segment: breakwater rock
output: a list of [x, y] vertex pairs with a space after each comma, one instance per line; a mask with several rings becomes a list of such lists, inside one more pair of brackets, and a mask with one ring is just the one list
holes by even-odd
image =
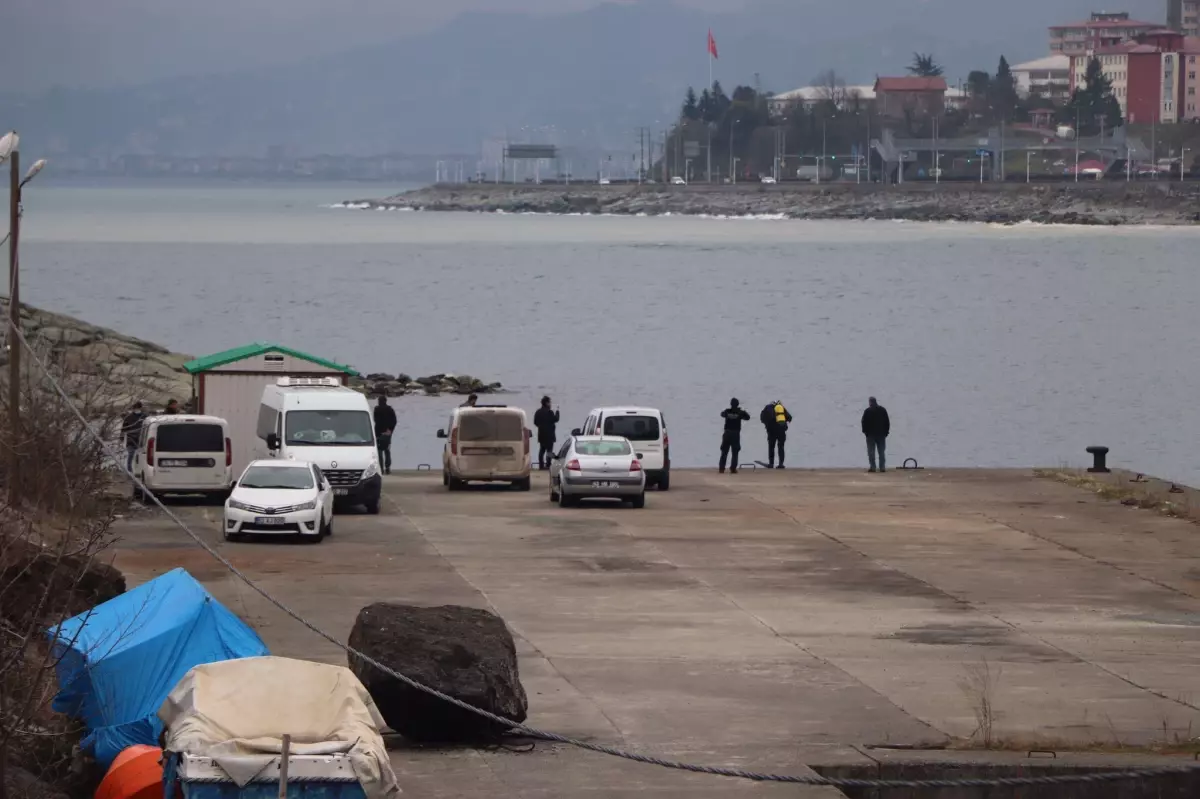
[[349, 201], [347, 207], [481, 212], [638, 215], [769, 216], [797, 219], [879, 219], [921, 221], [955, 221], [1009, 224], [1022, 222], [1099, 225], [1140, 224], [1200, 224], [1200, 182], [1088, 180], [1080, 183], [922, 183], [894, 185], [835, 183], [831, 184], [723, 185], [513, 185], [503, 184], [437, 185], [381, 199]]
[[456, 394], [461, 395], [495, 393], [503, 391], [503, 385], [498, 382], [487, 382], [469, 375], [439, 374], [422, 377], [412, 377], [405, 374], [372, 373], [361, 377], [350, 378], [350, 386], [368, 395], [393, 397], [411, 394], [422, 394], [434, 396], [442, 394]]
[[[193, 359], [191, 355], [172, 352], [164, 347], [65, 315], [39, 309], [22, 304], [21, 317], [23, 334], [40, 359], [48, 365], [80, 408], [91, 414], [105, 414], [126, 408], [135, 400], [141, 400], [150, 411], [161, 410], [171, 398], [185, 404], [192, 395], [191, 378], [183, 369], [183, 364]], [[37, 367], [27, 353], [21, 366], [32, 378]], [[8, 312], [8, 299], [0, 299], [0, 308], [6, 321]], [[0, 355], [0, 362], [7, 364], [9, 355], [6, 351]], [[0, 370], [0, 378], [7, 382], [7, 370]]]
[[[171, 351], [163, 346], [71, 317], [22, 304], [21, 317], [23, 334], [40, 359], [48, 365], [56, 378], [80, 408], [90, 415], [103, 416], [120, 412], [136, 401], [141, 401], [151, 413], [163, 409], [170, 399], [176, 399], [186, 409], [192, 407], [192, 377], [182, 367], [195, 356]], [[366, 394], [394, 397], [410, 394], [437, 395], [446, 394], [495, 393], [504, 390], [500, 382], [488, 382], [468, 375], [438, 374], [425, 377], [374, 373], [349, 379], [350, 386]], [[26, 355], [21, 370], [29, 376], [31, 386], [36, 375], [35, 361]], [[7, 298], [0, 298], [0, 327], [6, 327], [8, 308]], [[0, 367], [7, 367], [7, 350], [0, 350]], [[7, 368], [0, 368], [0, 383], [7, 384]]]

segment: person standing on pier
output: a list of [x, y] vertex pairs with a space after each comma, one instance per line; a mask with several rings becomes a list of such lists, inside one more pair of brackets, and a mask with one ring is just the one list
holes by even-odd
[[[768, 444], [768, 468], [784, 469], [786, 435], [789, 424], [792, 420], [792, 416], [781, 402], [777, 400], [766, 405], [760, 413], [760, 420], [766, 429]], [[775, 467], [775, 459], [776, 447], [778, 451], [778, 465]]]
[[537, 430], [539, 447], [538, 460], [539, 470], [545, 470], [549, 468], [554, 446], [556, 441], [556, 425], [560, 419], [560, 414], [558, 410], [551, 407], [551, 398], [543, 395], [539, 408], [534, 414], [533, 423]]
[[164, 415], [178, 415], [180, 411], [178, 401], [175, 399], [170, 399], [165, 406]]
[[732, 454], [730, 465], [730, 472], [735, 475], [738, 470], [740, 447], [740, 437], [742, 422], [751, 420], [750, 415], [741, 407], [738, 398], [732, 398], [728, 409], [722, 411], [720, 415], [724, 422], [724, 426], [720, 450], [719, 467], [719, 472], [724, 474], [728, 455]]
[[472, 392], [468, 397], [466, 401], [461, 404], [460, 407], [475, 407], [477, 403], [478, 399], [478, 395]]
[[862, 413], [861, 428], [866, 439], [869, 462], [869, 472], [873, 473], [877, 471], [876, 464], [876, 453], [878, 453], [878, 472], [886, 472], [886, 439], [890, 432], [890, 420], [887, 410], [882, 406], [878, 404], [875, 397], [869, 397], [869, 407]]
[[134, 457], [137, 450], [146, 414], [140, 401], [136, 401], [132, 406], [130, 411], [124, 418], [122, 422], [122, 432], [124, 437], [127, 455], [126, 464], [126, 471], [132, 471]]
[[394, 409], [389, 405], [385, 396], [380, 395], [376, 406], [373, 411], [375, 433], [380, 463], [384, 474], [390, 474], [392, 459], [390, 449], [393, 433], [397, 423], [397, 419]]

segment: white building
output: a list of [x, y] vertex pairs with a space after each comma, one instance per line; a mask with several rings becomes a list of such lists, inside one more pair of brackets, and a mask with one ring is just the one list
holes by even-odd
[[[840, 110], [852, 112], [861, 107], [865, 110], [873, 105], [876, 99], [874, 84], [869, 85], [823, 86], [806, 86], [773, 95], [768, 100], [768, 106], [772, 117], [785, 117], [787, 109], [793, 107], [802, 107], [807, 110], [811, 110], [824, 102], [832, 100]], [[962, 89], [951, 87], [946, 90], [944, 97], [946, 110], [960, 109], [966, 105], [967, 93]]]
[[1063, 54], [1055, 54], [1013, 66], [1011, 69], [1019, 96], [1023, 98], [1036, 97], [1043, 97], [1053, 100], [1064, 100], [1069, 96], [1070, 90], [1071, 56]]

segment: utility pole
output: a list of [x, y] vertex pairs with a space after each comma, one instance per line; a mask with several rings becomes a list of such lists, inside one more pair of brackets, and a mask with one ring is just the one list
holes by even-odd
[[9, 257], [10, 290], [9, 303], [9, 389], [8, 396], [11, 445], [10, 455], [8, 503], [10, 508], [18, 508], [20, 499], [21, 470], [20, 445], [21, 426], [20, 419], [20, 368], [22, 344], [20, 337], [20, 308], [18, 248], [20, 209], [19, 151], [15, 147], [10, 156], [10, 214]]

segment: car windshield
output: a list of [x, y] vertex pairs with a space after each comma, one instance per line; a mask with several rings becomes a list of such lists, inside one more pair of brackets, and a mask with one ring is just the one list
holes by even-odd
[[659, 437], [659, 424], [657, 418], [650, 416], [629, 415], [625, 416], [611, 416], [604, 419], [603, 428], [604, 435], [618, 436], [634, 441], [657, 441]]
[[337, 410], [297, 410], [286, 413], [286, 443], [291, 445], [312, 446], [374, 446], [372, 417], [365, 411]]
[[521, 415], [513, 413], [476, 413], [462, 413], [459, 420], [459, 439], [464, 442], [498, 441], [507, 442], [520, 442], [524, 436]]
[[181, 423], [177, 424], [161, 424], [156, 426], [155, 434], [157, 451], [176, 453], [205, 452], [224, 452], [224, 437], [222, 428], [218, 425], [198, 423]]
[[576, 442], [575, 450], [578, 455], [591, 456], [613, 456], [630, 455], [632, 451], [628, 441], [616, 441], [580, 440]]
[[310, 489], [314, 487], [314, 482], [311, 470], [307, 468], [276, 466], [256, 466], [248, 469], [239, 482], [239, 488], [270, 489]]

